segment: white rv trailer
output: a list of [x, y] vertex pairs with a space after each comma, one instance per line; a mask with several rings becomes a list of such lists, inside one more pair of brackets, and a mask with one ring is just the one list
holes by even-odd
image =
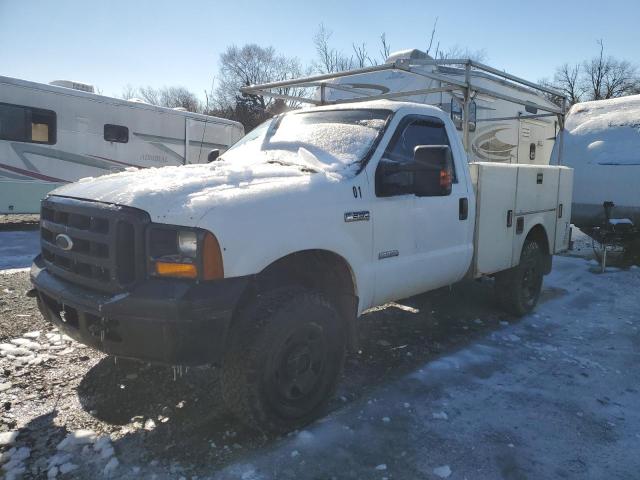
[[[594, 227], [602, 225], [605, 220], [604, 202], [613, 202], [615, 216], [631, 219], [635, 225], [640, 225], [640, 94], [613, 99], [586, 102], [573, 105], [566, 116], [566, 127], [561, 134], [563, 148], [562, 163], [573, 168], [575, 177], [575, 186], [573, 194], [572, 222], [587, 233]], [[560, 141], [558, 146], [554, 149], [551, 164], [558, 164]]]
[[[423, 52], [413, 49], [392, 54], [383, 65], [287, 81], [245, 87], [241, 89], [245, 94], [267, 95], [319, 105], [386, 98], [424, 103], [437, 106], [450, 114], [459, 132], [471, 161], [489, 161], [509, 163], [548, 164], [557, 133], [561, 129], [565, 108], [548, 100], [549, 94], [563, 100], [563, 94], [471, 60], [435, 60]], [[280, 93], [289, 87], [313, 87], [310, 98], [291, 97]]]
[[[141, 168], [206, 162], [211, 150], [218, 149], [222, 152], [244, 135], [242, 124], [230, 120], [150, 105], [142, 102], [120, 100], [76, 89], [37, 83], [0, 76], [0, 214], [23, 213], [39, 213], [41, 199], [51, 190], [61, 185], [85, 177], [93, 177], [133, 167]], [[76, 83], [55, 81], [60, 85]]]

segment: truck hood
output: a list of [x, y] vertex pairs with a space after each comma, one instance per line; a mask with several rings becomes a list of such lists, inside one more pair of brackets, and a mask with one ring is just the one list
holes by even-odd
[[51, 195], [63, 196], [128, 206], [146, 211], [154, 222], [192, 226], [197, 226], [199, 220], [212, 208], [231, 203], [235, 205], [258, 202], [277, 196], [288, 196], [303, 191], [320, 188], [324, 184], [335, 184], [341, 179], [337, 176], [321, 172], [312, 173], [297, 165], [284, 165], [271, 163], [242, 162], [221, 160], [210, 164], [203, 164], [141, 169], [128, 169], [124, 172], [93, 178], [86, 178], [54, 190]]

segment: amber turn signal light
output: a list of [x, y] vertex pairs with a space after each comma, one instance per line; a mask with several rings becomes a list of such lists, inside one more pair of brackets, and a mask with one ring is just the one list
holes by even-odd
[[196, 266], [192, 264], [175, 263], [156, 261], [155, 264], [156, 275], [160, 276], [186, 278], [197, 278], [198, 273]]
[[208, 232], [204, 236], [202, 257], [203, 261], [203, 280], [212, 280], [224, 278], [224, 271], [222, 255], [219, 243], [216, 237], [212, 233]]

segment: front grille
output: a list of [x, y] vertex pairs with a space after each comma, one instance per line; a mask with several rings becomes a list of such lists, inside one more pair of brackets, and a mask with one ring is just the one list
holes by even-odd
[[[53, 274], [77, 284], [104, 292], [115, 293], [125, 289], [145, 276], [144, 230], [149, 221], [148, 214], [137, 209], [109, 204], [52, 196], [42, 201], [41, 218], [41, 236], [42, 256], [49, 271]], [[71, 240], [71, 248], [64, 249], [55, 241], [59, 235], [67, 235]]]

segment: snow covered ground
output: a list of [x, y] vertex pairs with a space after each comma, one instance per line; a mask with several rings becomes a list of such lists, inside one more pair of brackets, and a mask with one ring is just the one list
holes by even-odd
[[28, 314], [31, 324], [4, 337], [0, 346], [0, 462], [6, 477], [43, 478], [202, 478], [255, 480], [283, 478], [458, 479], [637, 478], [640, 467], [640, 329], [637, 293], [640, 289], [640, 269], [600, 271], [593, 261], [579, 257], [555, 257], [553, 273], [545, 279], [543, 298], [535, 313], [519, 320], [499, 312], [491, 297], [492, 282], [469, 282], [449, 290], [423, 295], [367, 313], [361, 320], [362, 353], [349, 357], [343, 379], [329, 415], [303, 430], [275, 440], [240, 426], [221, 407], [215, 371], [197, 369], [174, 381], [169, 370], [117, 363], [53, 332], [33, 310], [33, 299], [25, 299], [26, 271], [0, 276], [0, 316]]

